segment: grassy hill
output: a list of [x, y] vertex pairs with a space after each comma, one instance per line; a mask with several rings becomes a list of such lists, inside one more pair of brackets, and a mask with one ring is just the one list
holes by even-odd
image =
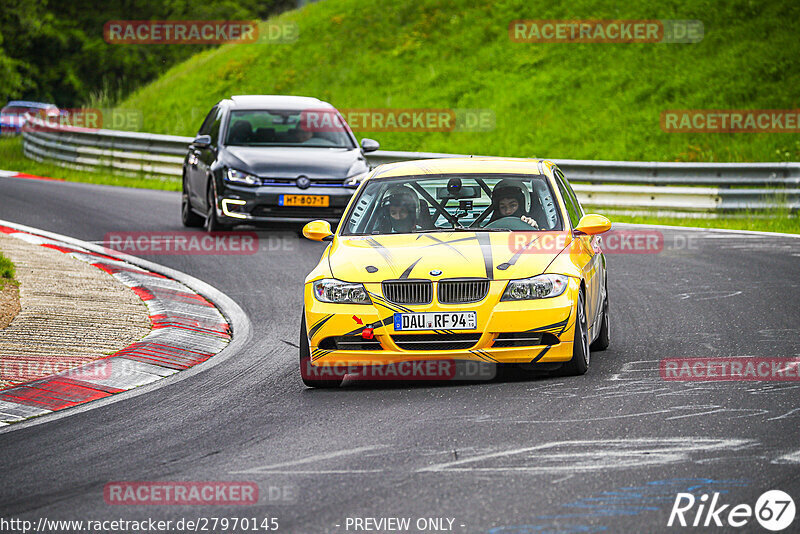
[[[800, 20], [800, 4], [782, 1], [721, 1], [671, 0], [657, 5], [647, 0], [630, 0], [613, 7], [595, 0], [577, 0], [562, 5], [544, 0], [512, 0], [479, 6], [463, 0], [419, 0], [393, 3], [374, 0], [327, 0], [280, 16], [277, 21], [295, 21], [299, 26], [299, 40], [292, 44], [232, 44], [196, 55], [166, 72], [161, 78], [135, 92], [118, 107], [140, 109], [145, 116], [141, 130], [193, 136], [208, 109], [219, 99], [235, 94], [291, 94], [316, 96], [341, 108], [477, 108], [494, 110], [497, 128], [489, 132], [356, 132], [379, 139], [384, 149], [562, 158], [681, 161], [799, 161], [800, 135], [785, 133], [667, 133], [659, 126], [662, 109], [800, 109], [800, 43], [790, 22]], [[705, 39], [694, 44], [515, 43], [508, 36], [508, 22], [518, 19], [698, 19], [704, 21]]]

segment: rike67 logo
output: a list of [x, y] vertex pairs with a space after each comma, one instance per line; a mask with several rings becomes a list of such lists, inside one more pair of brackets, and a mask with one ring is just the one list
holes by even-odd
[[794, 521], [796, 510], [794, 501], [788, 494], [780, 490], [771, 490], [762, 494], [757, 500], [754, 507], [744, 503], [734, 505], [721, 503], [720, 493], [716, 492], [711, 496], [704, 494], [697, 498], [693, 493], [679, 493], [675, 500], [667, 523], [668, 527], [676, 526], [687, 527], [726, 527], [740, 528], [749, 524], [754, 517], [763, 528], [772, 531], [782, 531], [791, 525]]

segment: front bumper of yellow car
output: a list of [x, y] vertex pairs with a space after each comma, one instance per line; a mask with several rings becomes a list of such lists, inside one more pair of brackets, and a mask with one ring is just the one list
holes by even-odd
[[[371, 297], [372, 304], [337, 304], [320, 302], [313, 296], [312, 283], [306, 283], [304, 293], [306, 321], [312, 366], [376, 366], [411, 361], [446, 360], [468, 360], [489, 363], [556, 363], [569, 361], [572, 357], [576, 303], [580, 285], [578, 279], [570, 278], [566, 291], [558, 297], [544, 299], [513, 301], [500, 301], [508, 281], [492, 280], [487, 296], [478, 303], [450, 305], [438, 303], [434, 297], [432, 304], [399, 306], [384, 301], [380, 282], [364, 284]], [[479, 336], [475, 343], [461, 343], [458, 349], [430, 350], [438, 345], [435, 340], [448, 338], [447, 334], [435, 331], [395, 332], [393, 318], [394, 312], [416, 312], [476, 311], [478, 327], [474, 330], [449, 332]], [[422, 343], [417, 350], [404, 349], [397, 345], [403, 334], [429, 334], [431, 344]], [[364, 336], [364, 329], [372, 329], [372, 339]], [[360, 339], [364, 341], [363, 345], [354, 350]]]

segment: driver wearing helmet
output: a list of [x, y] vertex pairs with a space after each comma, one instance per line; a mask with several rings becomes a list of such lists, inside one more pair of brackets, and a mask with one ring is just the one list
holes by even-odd
[[417, 225], [417, 211], [419, 207], [419, 201], [417, 195], [411, 190], [404, 186], [393, 186], [388, 190], [383, 203], [383, 214], [379, 226], [381, 233], [405, 233], [413, 231]]
[[496, 184], [492, 192], [492, 206], [493, 210], [489, 223], [504, 217], [520, 217], [526, 215], [526, 196], [527, 191], [524, 185], [509, 179], [504, 179]]

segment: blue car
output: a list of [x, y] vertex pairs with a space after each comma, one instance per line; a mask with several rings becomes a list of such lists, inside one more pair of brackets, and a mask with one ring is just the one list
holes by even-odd
[[58, 117], [60, 113], [59, 108], [52, 104], [27, 101], [9, 101], [7, 105], [0, 110], [0, 133], [5, 134], [19, 134], [21, 131], [27, 119], [25, 114], [40, 115], [49, 118]]

